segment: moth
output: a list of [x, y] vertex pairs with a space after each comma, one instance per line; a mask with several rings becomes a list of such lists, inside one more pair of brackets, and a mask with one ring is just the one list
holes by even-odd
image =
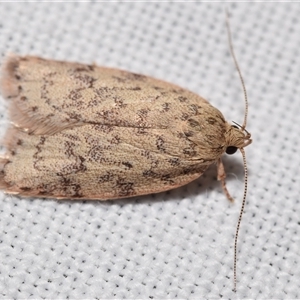
[[247, 95], [242, 76], [233, 51], [229, 26], [227, 22], [230, 49], [243, 86], [246, 106], [243, 125], [231, 124], [227, 122], [221, 112], [200, 96], [178, 86], [146, 76], [121, 70], [69, 62], [49, 60], [32, 56], [10, 55], [3, 64], [0, 82], [1, 93], [9, 103], [11, 126], [7, 131], [3, 143], [7, 153], [0, 157], [0, 188], [7, 193], [21, 196], [63, 199], [91, 199], [101, 200], [123, 198], [165, 191], [184, 185], [200, 177], [211, 164], [217, 163], [218, 178], [228, 199], [233, 200], [226, 188], [224, 167], [221, 158], [224, 153], [233, 154], [238, 148], [243, 156], [245, 175], [244, 195], [235, 237], [234, 266], [234, 283], [236, 287], [237, 238], [247, 193], [247, 168], [244, 148], [252, 142], [250, 133], [246, 130], [248, 107]]
[[251, 141], [244, 130], [227, 122], [219, 110], [198, 95], [172, 84], [149, 77], [120, 70], [68, 62], [50, 60], [29, 56], [10, 56], [3, 65], [1, 84], [2, 95], [9, 101], [12, 126], [8, 129], [4, 142], [7, 152], [1, 159], [0, 187], [7, 193], [33, 197], [48, 197], [60, 199], [94, 199], [103, 200], [128, 197], [165, 191], [181, 186], [199, 177], [213, 163], [218, 162], [218, 177], [222, 182], [225, 189], [225, 174], [221, 158], [224, 152], [232, 153], [247, 146]]

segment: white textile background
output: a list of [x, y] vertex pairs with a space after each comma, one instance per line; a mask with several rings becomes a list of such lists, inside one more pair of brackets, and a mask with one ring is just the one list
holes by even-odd
[[[300, 138], [300, 3], [247, 3], [223, 4], [217, 3], [133, 1], [129, 2], [41, 3], [6, 3], [0, 2], [0, 44], [1, 62], [8, 52], [41, 56], [45, 58], [76, 61], [120, 68], [166, 80], [198, 93], [222, 111], [227, 120], [242, 123], [244, 108], [243, 96], [239, 79], [230, 56], [226, 33], [224, 7], [228, 8], [231, 14], [231, 26], [235, 50], [249, 92], [249, 116], [247, 129], [253, 134], [253, 144], [246, 149], [249, 172], [249, 191], [238, 244], [238, 292], [233, 292], [233, 240], [243, 192], [243, 167], [240, 153], [228, 157], [224, 154], [224, 162], [228, 175], [228, 188], [236, 200], [234, 204], [228, 203], [216, 178], [216, 167], [212, 166], [202, 177], [188, 185], [169, 192], [123, 200], [102, 202], [96, 201], [63, 201], [36, 199], [26, 199], [0, 194], [0, 299], [93, 299], [97, 298], [126, 299], [229, 298], [300, 299]], [[5, 101], [1, 97], [1, 137], [8, 121]]]

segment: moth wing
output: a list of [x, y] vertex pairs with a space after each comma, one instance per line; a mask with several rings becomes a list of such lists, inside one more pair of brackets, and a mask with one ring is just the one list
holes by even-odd
[[202, 104], [208, 104], [207, 101], [192, 93], [177, 86], [149, 77], [132, 73], [125, 71], [82, 64], [47, 60], [36, 57], [26, 56], [27, 57], [9, 56], [2, 69], [2, 76], [0, 84], [3, 95], [9, 100], [11, 107], [11, 118], [15, 125], [36, 134], [51, 134], [75, 126], [80, 126], [87, 123], [131, 127], [160, 127], [169, 126], [170, 122], [174, 122], [174, 110], [181, 113], [175, 117], [183, 119], [197, 112]]
[[[175, 188], [185, 184], [197, 178], [203, 173], [210, 163], [198, 160], [182, 159], [159, 151], [155, 143], [147, 142], [149, 136], [139, 133], [136, 129], [94, 125], [84, 125], [51, 135], [31, 135], [14, 128], [8, 133], [15, 138], [7, 145], [10, 150], [9, 157], [0, 175], [0, 186], [8, 192], [28, 196], [63, 198], [73, 199], [78, 198], [105, 200], [159, 192]], [[127, 136], [132, 136], [129, 144]]]
[[[4, 66], [1, 82], [2, 92], [11, 104], [11, 118], [15, 126], [6, 134], [6, 146], [8, 150], [8, 159], [0, 161], [3, 166], [0, 176], [0, 186], [5, 187], [7, 191], [31, 195], [35, 194], [53, 197], [94, 197], [98, 199], [116, 198], [162, 191], [182, 185], [200, 176], [208, 166], [224, 153], [226, 123], [221, 113], [206, 101], [197, 95], [174, 85], [148, 77], [124, 71], [72, 63], [60, 62], [31, 57], [10, 56]], [[133, 181], [135, 186], [131, 187]]]

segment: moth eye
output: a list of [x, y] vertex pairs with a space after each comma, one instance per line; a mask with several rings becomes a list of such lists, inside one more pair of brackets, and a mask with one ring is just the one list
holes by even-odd
[[235, 125], [232, 125], [233, 128], [239, 129], [239, 127]]
[[230, 146], [226, 148], [226, 153], [230, 155], [235, 153], [236, 152], [238, 148], [234, 146]]

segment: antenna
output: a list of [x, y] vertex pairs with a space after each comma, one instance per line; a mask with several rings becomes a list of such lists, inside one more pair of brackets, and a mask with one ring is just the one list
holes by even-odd
[[[244, 148], [238, 148], [241, 152], [243, 158], [244, 172], [244, 191], [242, 204], [239, 216], [235, 234], [234, 245], [234, 268], [233, 266], [234, 272], [234, 292], [238, 291], [237, 290], [237, 245], [240, 226], [244, 210], [246, 201], [247, 190], [248, 184], [248, 172], [245, 153]], [[245, 129], [247, 124], [248, 110], [248, 100], [247, 93], [244, 82], [237, 60], [234, 52], [231, 33], [230, 28], [228, 11], [226, 9], [226, 24], [228, 36], [229, 45], [231, 54], [233, 58], [236, 69], [238, 72], [239, 76], [242, 86], [244, 95], [245, 103], [245, 109], [243, 125], [240, 128], [241, 130], [246, 132], [246, 137], [250, 140], [250, 135]], [[252, 142], [251, 141], [244, 145], [246, 146]]]
[[228, 40], [231, 54], [234, 61], [235, 66], [237, 71], [238, 71], [239, 76], [242, 86], [244, 95], [245, 103], [245, 111], [243, 124], [240, 128], [245, 129], [247, 124], [248, 110], [248, 98], [247, 93], [242, 75], [236, 58], [233, 47], [232, 38], [229, 21], [229, 14], [227, 10], [226, 11], [226, 24], [228, 36]]

